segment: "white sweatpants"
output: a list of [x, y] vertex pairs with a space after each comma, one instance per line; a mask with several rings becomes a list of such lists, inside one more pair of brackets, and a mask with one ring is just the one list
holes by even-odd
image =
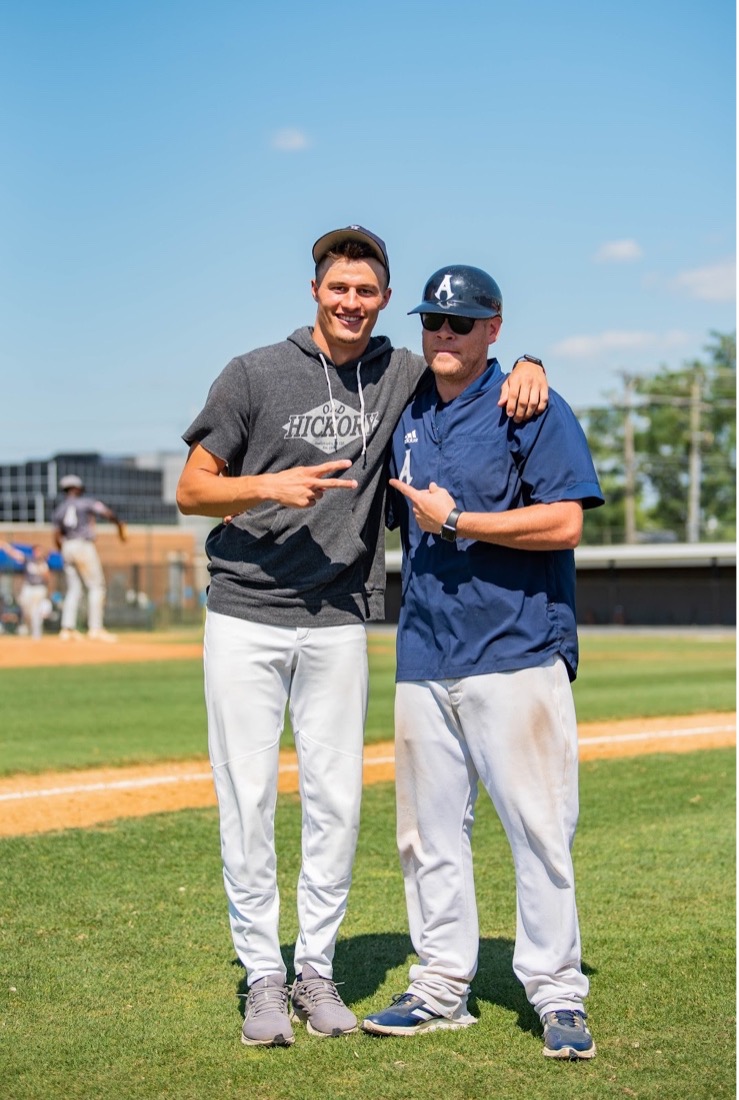
[[62, 552], [66, 584], [66, 591], [62, 608], [61, 629], [76, 630], [79, 604], [82, 595], [83, 585], [87, 588], [88, 612], [88, 630], [99, 631], [103, 626], [103, 617], [106, 587], [103, 570], [96, 547], [93, 542], [85, 539], [68, 539], [64, 541]]
[[412, 942], [421, 962], [410, 969], [410, 989], [446, 1017], [464, 1010], [478, 961], [479, 931], [472, 863], [471, 838], [479, 779], [492, 799], [510, 843], [515, 867], [517, 894], [517, 928], [513, 967], [537, 1013], [580, 1006], [589, 989], [581, 968], [581, 952], [571, 852], [578, 814], [578, 766], [576, 717], [565, 664], [558, 658], [538, 668], [452, 680], [398, 683], [396, 694], [396, 751], [397, 831]]
[[288, 700], [297, 749], [302, 810], [302, 862], [297, 889], [299, 931], [294, 960], [296, 974], [308, 963], [321, 975], [331, 978], [336, 937], [346, 908], [358, 833], [362, 784], [362, 751], [368, 687], [366, 631], [363, 625], [298, 629], [268, 626], [207, 612], [204, 653], [210, 756], [219, 808], [224, 880], [235, 949], [246, 970], [249, 984], [270, 974], [287, 975], [280, 948], [274, 821], [277, 792], [279, 742]]

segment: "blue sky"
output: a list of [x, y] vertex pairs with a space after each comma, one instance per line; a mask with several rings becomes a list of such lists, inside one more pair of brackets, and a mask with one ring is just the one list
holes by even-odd
[[179, 438], [204, 401], [209, 384], [230, 358], [313, 322], [311, 244], [326, 230], [359, 222], [385, 237], [391, 257], [393, 297], [377, 330], [420, 351], [420, 322], [407, 316], [432, 271], [449, 263], [472, 263], [491, 271], [503, 290], [505, 320], [496, 352], [505, 368], [523, 351], [544, 357], [551, 382], [576, 408], [604, 402], [620, 385], [620, 372], [648, 372], [700, 356], [711, 332], [735, 328], [735, 8], [732, 2], [530, 0], [316, 5], [213, 0], [208, 4], [168, 0], [38, 0], [4, 7], [0, 37], [0, 350], [2, 418], [0, 462], [22, 461], [66, 450], [123, 454], [183, 448]]

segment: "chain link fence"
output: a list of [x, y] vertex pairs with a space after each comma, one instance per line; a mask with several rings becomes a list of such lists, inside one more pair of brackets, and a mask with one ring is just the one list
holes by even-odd
[[[175, 555], [168, 563], [131, 563], [126, 565], [104, 566], [106, 585], [105, 626], [111, 629], [151, 630], [202, 623], [207, 577], [198, 566]], [[0, 573], [0, 632], [15, 633], [23, 630], [18, 598], [23, 581], [21, 570], [4, 568]], [[50, 575], [49, 594], [52, 610], [44, 624], [45, 633], [56, 633], [60, 630], [61, 611], [66, 585], [63, 571], [53, 568]], [[87, 609], [84, 596], [80, 606], [79, 623], [86, 623]]]

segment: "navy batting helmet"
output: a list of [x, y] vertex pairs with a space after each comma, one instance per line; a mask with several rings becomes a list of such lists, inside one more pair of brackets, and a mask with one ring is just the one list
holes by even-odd
[[452, 314], [474, 318], [489, 318], [502, 315], [502, 296], [499, 286], [491, 276], [479, 268], [465, 265], [454, 265], [440, 269], [432, 275], [425, 285], [422, 303], [410, 311], [409, 314], [423, 313]]

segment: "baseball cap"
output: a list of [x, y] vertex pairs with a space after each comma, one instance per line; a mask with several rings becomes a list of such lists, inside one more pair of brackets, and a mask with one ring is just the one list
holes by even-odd
[[348, 240], [356, 241], [366, 244], [371, 250], [376, 259], [380, 261], [385, 268], [389, 276], [389, 264], [385, 242], [375, 234], [360, 225], [352, 225], [343, 229], [339, 229], [326, 233], [315, 242], [312, 252], [314, 261], [317, 265], [329, 250], [342, 242]]
[[71, 474], [70, 475], [66, 475], [59, 480], [59, 487], [64, 491], [74, 488], [82, 489], [84, 487], [82, 480], [79, 476]]

